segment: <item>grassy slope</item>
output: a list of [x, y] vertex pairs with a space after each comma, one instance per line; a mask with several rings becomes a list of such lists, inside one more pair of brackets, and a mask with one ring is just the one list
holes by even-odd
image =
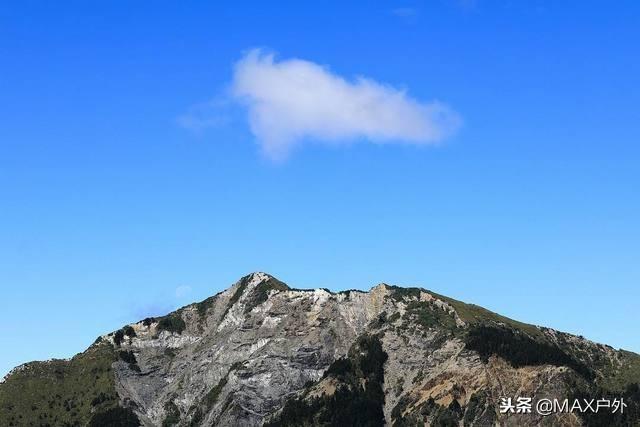
[[[95, 345], [69, 361], [61, 360], [31, 363], [9, 377], [4, 383], [0, 383], [0, 426], [23, 425], [85, 425], [92, 415], [117, 406], [118, 400], [114, 387], [111, 365], [118, 356], [110, 344], [104, 342]], [[420, 291], [426, 292], [452, 305], [460, 318], [472, 327], [476, 325], [501, 324], [525, 333], [531, 337], [544, 342], [547, 338], [539, 327], [513, 320], [472, 304], [467, 304], [423, 289], [390, 287], [395, 290], [393, 297], [406, 302], [419, 296]], [[640, 355], [629, 352], [619, 351], [619, 357], [621, 362], [603, 367], [604, 378], [600, 385], [609, 390], [623, 390], [629, 383], [640, 382]], [[274, 290], [280, 291], [290, 289], [283, 283], [273, 279], [254, 290], [248, 301], [249, 309], [265, 300], [269, 291]], [[433, 311], [438, 315], [433, 320], [425, 310], [431, 311], [427, 303], [407, 312], [414, 321], [432, 321], [445, 328], [458, 329], [450, 322], [441, 322], [442, 313]], [[242, 282], [229, 302], [227, 310], [241, 297], [247, 284]], [[201, 303], [204, 314], [214, 299], [213, 297]]]
[[69, 360], [55, 360], [44, 362], [32, 362], [0, 384], [0, 426], [21, 425], [48, 426], [85, 425], [90, 419], [93, 411], [98, 412], [118, 405], [118, 399], [115, 390], [111, 365], [115, 358], [115, 354], [110, 344], [101, 342]]
[[623, 390], [631, 383], [636, 383], [640, 384], [640, 355], [622, 350], [620, 352], [621, 366], [617, 368], [610, 368], [606, 373], [605, 379], [603, 380], [601, 385], [608, 390], [617, 391]]
[[[460, 301], [434, 293], [430, 291], [426, 291], [434, 296], [447, 302], [452, 305], [460, 317], [466, 322], [471, 324], [501, 323], [518, 330], [525, 332], [533, 338], [546, 341], [545, 336], [541, 329], [536, 326], [517, 321], [498, 314], [476, 305], [464, 303]], [[603, 371], [604, 377], [600, 385], [605, 388], [613, 391], [624, 390], [626, 386], [632, 383], [640, 383], [640, 355], [631, 352], [620, 350], [619, 355], [622, 362], [620, 366], [598, 366], [597, 368]]]

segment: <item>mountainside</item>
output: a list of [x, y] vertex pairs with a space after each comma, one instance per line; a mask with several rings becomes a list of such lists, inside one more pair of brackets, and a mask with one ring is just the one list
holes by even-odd
[[[368, 291], [297, 290], [264, 273], [252, 273], [223, 292], [162, 317], [148, 318], [98, 338], [86, 351], [68, 360], [33, 362], [17, 367], [0, 384], [0, 426], [207, 426], [392, 425], [399, 426], [428, 425], [454, 426], [525, 425], [640, 425], [640, 356], [547, 328], [528, 325], [422, 289], [379, 285]], [[624, 398], [624, 412], [565, 412], [544, 416], [537, 413], [500, 413], [500, 398], [564, 399]]]

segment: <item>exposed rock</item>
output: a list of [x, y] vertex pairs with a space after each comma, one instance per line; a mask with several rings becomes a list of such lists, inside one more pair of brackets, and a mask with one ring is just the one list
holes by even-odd
[[[497, 408], [502, 397], [564, 398], [604, 390], [620, 394], [633, 383], [640, 382], [640, 357], [554, 330], [527, 325], [422, 289], [378, 285], [368, 292], [354, 291], [335, 293], [325, 290], [295, 290], [265, 273], [247, 275], [224, 292], [158, 319], [148, 319], [100, 337], [90, 349], [69, 361], [36, 362], [14, 369], [0, 385], [0, 425], [47, 425], [83, 425], [104, 416], [136, 417], [144, 426], [195, 425], [237, 426], [284, 425], [343, 425], [347, 422], [368, 425], [584, 425], [590, 418], [570, 413], [542, 416], [535, 413], [503, 415]], [[632, 389], [627, 414], [610, 420], [625, 425], [640, 422]], [[124, 412], [111, 411], [119, 406]]]

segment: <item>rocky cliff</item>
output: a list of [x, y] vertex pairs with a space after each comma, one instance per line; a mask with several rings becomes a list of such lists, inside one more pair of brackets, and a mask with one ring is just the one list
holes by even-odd
[[[71, 359], [28, 363], [13, 370], [0, 384], [0, 426], [136, 426], [170, 426], [427, 425], [478, 426], [501, 425], [640, 425], [640, 356], [547, 328], [527, 325], [423, 289], [379, 285], [366, 292], [293, 289], [268, 274], [256, 273], [246, 276], [224, 292], [161, 317], [149, 318], [99, 337], [89, 349]], [[500, 410], [500, 398], [581, 399], [624, 398], [625, 411], [562, 411], [551, 415]]]

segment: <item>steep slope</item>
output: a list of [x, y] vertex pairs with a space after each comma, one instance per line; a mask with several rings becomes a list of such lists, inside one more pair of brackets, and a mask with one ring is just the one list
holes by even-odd
[[[513, 321], [476, 306], [465, 304], [422, 289], [378, 285], [368, 292], [352, 291], [333, 293], [326, 290], [295, 290], [265, 273], [255, 273], [245, 277], [224, 292], [160, 318], [149, 318], [100, 337], [88, 350], [68, 361], [33, 362], [17, 368], [0, 383], [0, 425], [135, 425], [158, 426], [219, 425], [426, 425], [560, 425], [633, 425], [640, 422], [639, 407], [640, 357], [574, 336]], [[536, 414], [501, 414], [496, 407], [501, 397], [557, 398], [623, 396], [628, 406], [623, 415], [562, 413], [544, 417]]]

